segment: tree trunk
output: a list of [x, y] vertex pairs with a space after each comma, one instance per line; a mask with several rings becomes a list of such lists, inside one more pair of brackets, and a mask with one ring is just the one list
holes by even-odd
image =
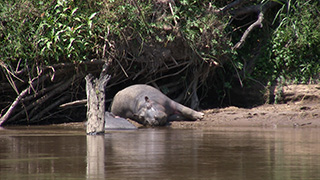
[[105, 64], [101, 73], [99, 79], [95, 78], [90, 74], [85, 77], [86, 81], [87, 104], [87, 129], [86, 131], [88, 135], [104, 134], [105, 118], [105, 88], [107, 83], [110, 79], [110, 75], [107, 75], [106, 72], [108, 66], [109, 65]]

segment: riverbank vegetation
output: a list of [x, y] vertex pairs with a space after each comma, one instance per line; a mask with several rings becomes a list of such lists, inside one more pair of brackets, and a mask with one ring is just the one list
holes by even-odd
[[[214, 107], [229, 104], [241, 104], [245, 101], [236, 101], [239, 92], [248, 92], [246, 88], [253, 89], [259, 97], [253, 103], [263, 103], [266, 99], [261, 96], [262, 91], [277, 84], [294, 83], [315, 83], [319, 78], [320, 67], [319, 63], [320, 49], [319, 1], [257, 0], [253, 1], [239, 0], [232, 1], [154, 0], [145, 1], [131, 0], [122, 1], [118, 0], [103, 1], [93, 0], [55, 0], [47, 1], [19, 0], [0, 3], [0, 61], [1, 70], [0, 74], [1, 86], [0, 104], [1, 114], [0, 124], [16, 124], [59, 123], [69, 121], [81, 121], [85, 119], [85, 77], [89, 72], [98, 76], [104, 63], [108, 63], [111, 78], [107, 88], [108, 104], [117, 91], [129, 85], [137, 83], [146, 83], [158, 87], [171, 98], [195, 108]], [[244, 93], [243, 99], [249, 95]]]

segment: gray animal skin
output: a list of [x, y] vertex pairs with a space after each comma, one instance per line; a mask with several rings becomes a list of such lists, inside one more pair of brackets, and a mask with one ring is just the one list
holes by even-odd
[[172, 100], [158, 90], [149, 85], [137, 84], [128, 87], [118, 92], [115, 96], [112, 103], [111, 108], [111, 112], [115, 115], [125, 118], [129, 118], [138, 122], [144, 125], [156, 126], [160, 126], [165, 125], [168, 121], [177, 120], [193, 120], [202, 119], [204, 115], [202, 112], [198, 112], [192, 109], [182, 105]]
[[127, 120], [123, 118], [119, 117], [117, 117], [111, 113], [109, 112], [105, 112], [105, 129], [108, 130], [134, 130], [138, 128], [135, 126]]

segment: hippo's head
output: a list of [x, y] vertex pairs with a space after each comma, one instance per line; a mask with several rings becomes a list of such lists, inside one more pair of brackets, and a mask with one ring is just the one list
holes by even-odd
[[146, 96], [145, 97], [145, 103], [142, 107], [137, 114], [139, 120], [145, 125], [155, 126], [164, 125], [167, 121], [167, 115], [164, 111], [164, 108], [157, 104], [153, 102]]

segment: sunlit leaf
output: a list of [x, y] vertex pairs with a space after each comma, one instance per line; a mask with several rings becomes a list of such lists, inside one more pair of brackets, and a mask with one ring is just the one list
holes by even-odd
[[93, 13], [92, 13], [89, 18], [89, 20], [91, 20], [96, 16], [97, 12]]

